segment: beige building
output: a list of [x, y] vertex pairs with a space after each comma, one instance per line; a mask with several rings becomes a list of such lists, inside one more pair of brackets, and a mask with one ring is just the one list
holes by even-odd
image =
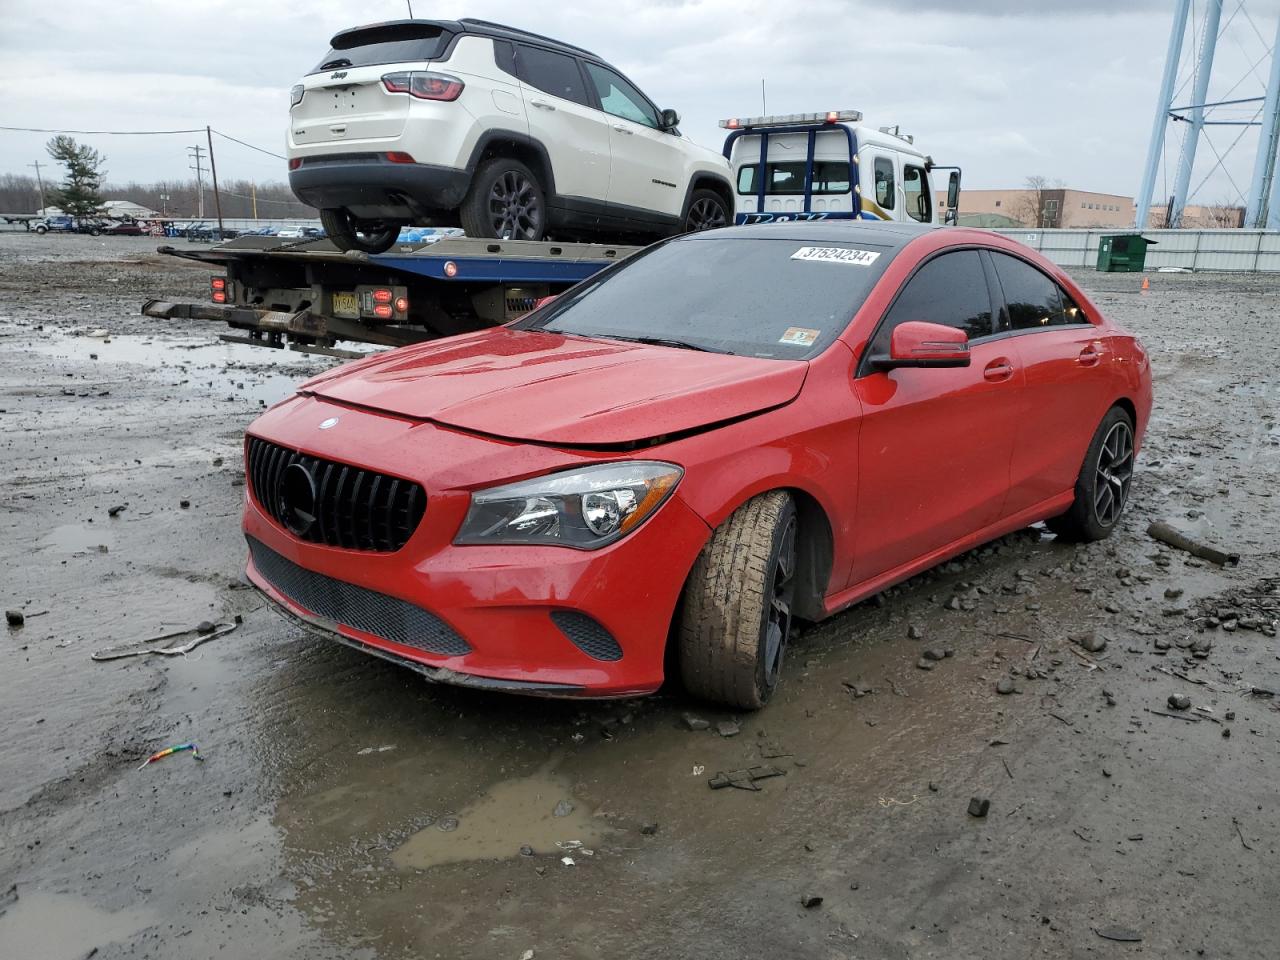
[[[987, 226], [1020, 226], [1050, 228], [1115, 228], [1132, 226], [1136, 210], [1132, 197], [1058, 188], [1042, 189], [974, 190], [962, 189], [960, 200], [960, 223]], [[940, 192], [937, 203], [940, 207], [945, 205], [945, 193]]]

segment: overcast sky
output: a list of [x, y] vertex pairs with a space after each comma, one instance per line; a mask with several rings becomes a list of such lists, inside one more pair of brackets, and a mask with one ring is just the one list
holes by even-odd
[[[1132, 195], [1137, 192], [1171, 20], [1173, 0], [591, 0], [561, 0], [542, 9], [520, 0], [416, 0], [418, 17], [480, 17], [531, 29], [588, 48], [622, 69], [658, 103], [681, 111], [684, 130], [700, 143], [719, 149], [719, 118], [761, 112], [760, 78], [767, 77], [769, 113], [857, 108], [875, 125], [897, 123], [940, 163], [962, 165], [966, 188], [1017, 186], [1036, 173], [1075, 188]], [[289, 87], [318, 61], [334, 31], [361, 23], [405, 16], [405, 0], [199, 0], [192, 2], [133, 0], [0, 0], [0, 46], [9, 92], [0, 108], [0, 125], [84, 129], [214, 128], [282, 154]], [[1209, 99], [1262, 95], [1280, 0], [1248, 0], [1252, 23], [1227, 0], [1223, 20], [1231, 19], [1219, 44]], [[186, 148], [195, 136], [164, 137], [81, 136], [105, 153], [111, 182], [189, 177]], [[220, 177], [283, 180], [283, 161], [215, 140]], [[45, 159], [45, 135], [0, 131], [0, 172], [30, 173], [29, 162]], [[1241, 191], [1247, 189], [1257, 129], [1218, 126], [1209, 133], [1221, 153], [1243, 129], [1245, 133], [1225, 168]], [[1220, 170], [1193, 200], [1214, 203], [1236, 198], [1236, 188]], [[1192, 186], [1200, 183], [1216, 160], [1202, 143]], [[1170, 128], [1172, 159], [1184, 125]]]

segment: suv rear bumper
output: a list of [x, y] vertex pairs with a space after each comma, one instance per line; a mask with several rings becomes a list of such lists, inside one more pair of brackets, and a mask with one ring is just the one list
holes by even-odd
[[454, 211], [459, 207], [469, 186], [470, 176], [467, 171], [451, 167], [413, 163], [395, 163], [378, 154], [305, 157], [299, 168], [289, 171], [289, 186], [302, 202], [320, 209], [344, 208], [357, 217], [373, 218], [420, 219]]

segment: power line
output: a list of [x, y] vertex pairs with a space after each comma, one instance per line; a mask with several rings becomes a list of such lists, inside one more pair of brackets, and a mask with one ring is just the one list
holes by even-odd
[[121, 131], [107, 130], [71, 130], [51, 128], [32, 128], [9, 126], [0, 126], [0, 130], [19, 132], [33, 132], [42, 133], [88, 135], [126, 135], [130, 136], [186, 134], [204, 132], [203, 128], [172, 130]]
[[249, 148], [277, 159], [285, 160], [287, 158], [281, 155], [236, 138], [215, 129], [213, 133], [223, 138]]

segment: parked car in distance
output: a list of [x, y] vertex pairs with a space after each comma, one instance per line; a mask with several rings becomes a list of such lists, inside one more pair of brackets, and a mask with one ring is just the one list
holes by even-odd
[[1042, 520], [1065, 539], [1096, 540], [1112, 534], [1120, 520], [1153, 401], [1149, 360], [1139, 340], [1109, 321], [1062, 269], [1009, 238], [970, 229], [845, 221], [737, 227], [673, 238], [622, 260], [511, 324], [375, 355], [316, 377], [251, 425], [246, 443], [248, 576], [280, 608], [325, 634], [441, 681], [545, 695], [615, 697], [653, 692], [672, 662], [691, 692], [738, 709], [760, 708], [775, 691], [793, 619], [817, 621], [983, 542]]
[[403, 20], [350, 29], [337, 34], [316, 68], [292, 89], [287, 149], [290, 185], [300, 200], [320, 209], [323, 227], [339, 249], [388, 250], [404, 225], [462, 226], [470, 237], [530, 240], [600, 236], [652, 238], [723, 225], [732, 220], [733, 196], [727, 159], [681, 135], [675, 110], [661, 110], [617, 70], [587, 50], [526, 31], [478, 20]]
[[101, 231], [105, 235], [113, 235], [142, 236], [147, 235], [148, 231], [143, 228], [137, 221], [119, 221], [104, 224]]
[[219, 242], [229, 239], [233, 239], [240, 235], [240, 231], [233, 228], [220, 228], [215, 224], [199, 222], [190, 224], [185, 231], [185, 236], [189, 242]]

